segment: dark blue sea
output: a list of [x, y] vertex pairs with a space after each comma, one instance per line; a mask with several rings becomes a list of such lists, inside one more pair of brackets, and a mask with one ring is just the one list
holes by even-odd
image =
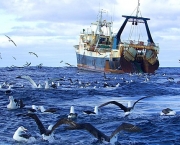
[[[42, 140], [39, 130], [34, 120], [29, 117], [20, 114], [26, 114], [29, 106], [30, 108], [33, 104], [38, 106], [42, 105], [46, 108], [57, 108], [58, 110], [53, 114], [46, 114], [39, 111], [36, 113], [46, 128], [51, 124], [55, 124], [59, 118], [66, 118], [70, 110], [70, 106], [74, 106], [76, 113], [78, 113], [78, 118], [74, 121], [80, 123], [90, 123], [105, 134], [110, 135], [121, 123], [125, 122], [133, 124], [139, 127], [142, 131], [134, 133], [123, 131], [118, 134], [118, 140], [117, 144], [126, 145], [176, 145], [180, 144], [180, 72], [180, 68], [171, 67], [164, 68], [160, 68], [153, 74], [106, 74], [106, 78], [104, 77], [104, 73], [81, 71], [74, 67], [45, 67], [39, 68], [35, 67], [17, 68], [0, 68], [0, 84], [3, 84], [4, 82], [11, 83], [15, 86], [19, 86], [24, 85], [24, 87], [16, 88], [12, 88], [12, 94], [5, 94], [4, 90], [0, 88], [0, 105], [1, 109], [0, 116], [0, 144], [25, 144], [13, 140], [13, 134], [19, 126], [23, 126], [28, 129], [28, 134], [30, 134], [36, 138], [36, 142], [28, 144], [52, 144], [75, 145], [83, 145], [96, 144], [97, 139], [88, 132], [84, 130], [66, 130], [64, 125], [60, 126], [54, 131], [55, 139], [52, 143]], [[93, 110], [95, 106], [98, 106], [108, 101], [117, 101], [125, 105], [126, 105], [128, 101], [134, 101], [145, 96], [150, 96], [150, 97], [140, 101], [136, 104], [132, 112], [128, 117], [124, 117], [124, 112], [116, 106], [111, 104], [103, 107], [99, 110], [99, 115], [86, 115], [81, 112], [85, 110]], [[45, 80], [63, 78], [57, 82], [54, 82], [61, 84], [55, 89], [33, 88], [27, 80], [15, 78], [20, 75], [28, 75], [37, 83], [43, 84]], [[26, 106], [22, 109], [10, 110], [6, 109], [9, 102], [8, 96], [11, 95], [17, 99], [22, 99]], [[160, 116], [160, 112], [166, 108], [170, 108], [177, 112], [175, 116]], [[104, 87], [105, 81], [110, 87]], [[120, 84], [118, 87], [114, 86], [118, 83]]]

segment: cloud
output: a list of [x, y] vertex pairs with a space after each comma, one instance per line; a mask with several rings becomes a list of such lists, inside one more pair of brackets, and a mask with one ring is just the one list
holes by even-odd
[[[135, 9], [137, 5], [137, 0], [107, 0], [105, 1], [95, 0], [90, 1], [82, 0], [13, 0], [0, 0], [0, 10], [1, 18], [0, 25], [2, 29], [0, 33], [0, 51], [5, 63], [5, 59], [10, 65], [12, 61], [13, 63], [22, 64], [26, 61], [34, 61], [33, 64], [40, 63], [46, 64], [52, 66], [59, 66], [59, 60], [64, 59], [64, 61], [76, 64], [75, 50], [72, 46], [78, 44], [79, 34], [82, 30], [88, 28], [92, 22], [96, 22], [99, 9], [104, 8], [109, 13], [104, 15], [104, 19], [113, 20], [113, 32], [117, 33], [124, 20], [121, 15], [131, 15], [134, 10], [134, 16], [136, 13]], [[161, 64], [167, 65], [165, 59], [170, 53], [175, 57], [171, 57], [174, 64], [177, 65], [176, 61], [172, 59], [178, 57], [178, 53], [180, 25], [180, 1], [174, 0], [145, 0], [140, 2], [140, 11], [143, 17], [147, 17], [151, 19], [148, 23], [152, 37], [155, 42], [160, 44], [160, 51], [159, 58], [162, 58]], [[14, 46], [4, 37], [4, 34], [11, 36], [13, 40], [17, 43], [18, 47], [14, 50]], [[123, 32], [123, 41], [129, 38], [130, 27], [126, 27]], [[30, 57], [28, 53], [29, 51], [33, 51], [39, 54], [41, 56], [37, 60], [33, 60], [31, 55]], [[144, 26], [139, 25], [142, 32], [144, 32]], [[17, 62], [12, 58], [14, 54], [17, 58]], [[170, 48], [173, 49], [173, 55], [171, 52]], [[146, 39], [146, 33], [144, 33], [145, 41]], [[1, 65], [6, 65], [8, 64], [1, 63]], [[18, 62], [19, 59], [22, 62]]]

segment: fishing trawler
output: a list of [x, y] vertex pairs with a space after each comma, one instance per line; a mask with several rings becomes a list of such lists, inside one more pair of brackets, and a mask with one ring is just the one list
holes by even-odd
[[[77, 58], [77, 67], [80, 69], [94, 71], [106, 72], [117, 73], [154, 73], [158, 69], [159, 65], [158, 55], [159, 53], [159, 45], [154, 42], [151, 36], [147, 21], [151, 19], [138, 16], [139, 8], [139, 0], [138, 2], [137, 11], [135, 16], [128, 16], [122, 15], [125, 19], [117, 34], [112, 33], [112, 21], [109, 22], [103, 19], [103, 15], [104, 11], [102, 9], [99, 13], [98, 19], [95, 23], [91, 23], [91, 31], [83, 29], [83, 33], [82, 31], [79, 38], [79, 45], [74, 45], [75, 49]], [[145, 42], [139, 38], [136, 40], [129, 39], [124, 41], [121, 40], [121, 35], [127, 23], [127, 22], [131, 22], [132, 26], [136, 27], [142, 23], [145, 25], [145, 29], [147, 34], [147, 42]], [[92, 29], [95, 25], [95, 31]]]

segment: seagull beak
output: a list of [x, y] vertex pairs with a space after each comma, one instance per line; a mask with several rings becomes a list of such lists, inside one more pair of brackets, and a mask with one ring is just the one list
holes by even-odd
[[25, 128], [23, 128], [23, 131], [26, 133], [28, 130]]

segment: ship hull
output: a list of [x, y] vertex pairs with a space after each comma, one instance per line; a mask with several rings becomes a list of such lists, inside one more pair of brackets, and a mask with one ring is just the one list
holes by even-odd
[[145, 59], [141, 60], [140, 62], [138, 61], [128, 61], [122, 56], [118, 58], [114, 61], [109, 58], [107, 58], [88, 56], [76, 53], [77, 59], [77, 67], [82, 70], [93, 71], [98, 72], [102, 72], [119, 73], [153, 73], [158, 69], [159, 65], [159, 61], [157, 60], [156, 59], [156, 63], [152, 65]]
[[124, 71], [120, 69], [119, 70], [120, 62], [118, 58], [116, 61], [111, 61], [107, 58], [98, 57], [88, 56], [76, 53], [77, 59], [77, 66], [79, 69], [91, 71], [102, 72], [120, 73], [124, 73]]

